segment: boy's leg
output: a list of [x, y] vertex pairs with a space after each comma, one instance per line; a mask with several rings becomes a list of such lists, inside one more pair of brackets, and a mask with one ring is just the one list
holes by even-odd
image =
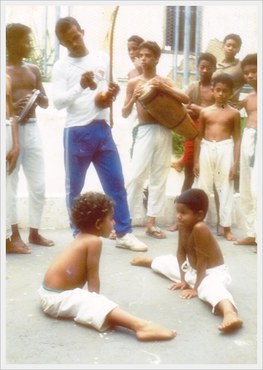
[[[69, 220], [71, 219], [71, 210], [75, 199], [81, 192], [84, 185], [87, 170], [91, 162], [91, 158], [92, 154], [88, 151], [89, 147], [88, 142], [89, 138], [89, 134], [90, 126], [83, 126], [85, 127], [69, 128], [64, 128], [64, 156], [65, 176], [66, 198], [67, 212], [68, 210]], [[79, 230], [70, 222], [70, 226], [73, 232], [74, 237]], [[93, 140], [95, 144], [96, 139], [94, 136]], [[78, 140], [79, 135], [81, 139]], [[84, 136], [86, 133], [86, 137]]]
[[153, 258], [147, 257], [149, 258], [145, 257], [141, 257], [139, 256], [134, 258], [129, 262], [133, 265], [138, 266], [147, 267], [151, 268], [151, 263], [152, 265]]
[[106, 320], [110, 326], [121, 326], [129, 329], [135, 332], [135, 334], [138, 340], [144, 341], [165, 340], [169, 340], [173, 339], [176, 335], [176, 331], [165, 328], [158, 324], [153, 323], [149, 321], [144, 320], [129, 313], [119, 308], [114, 308], [107, 316]]
[[233, 331], [240, 328], [243, 324], [243, 322], [239, 317], [235, 308], [232, 304], [228, 299], [223, 299], [217, 304], [216, 308], [222, 315], [223, 316], [223, 320], [221, 324], [220, 324], [218, 328], [220, 331], [227, 332]]

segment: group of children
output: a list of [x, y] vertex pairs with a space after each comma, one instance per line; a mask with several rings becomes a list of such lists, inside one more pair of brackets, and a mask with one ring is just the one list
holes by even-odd
[[[254, 172], [256, 167], [254, 159], [249, 161], [250, 157], [255, 159], [256, 147], [257, 117], [257, 54], [250, 54], [245, 57], [242, 62], [235, 58], [241, 47], [241, 40], [238, 34], [230, 34], [225, 37], [223, 45], [225, 55], [225, 59], [216, 65], [216, 58], [211, 53], [204, 53], [199, 56], [198, 63], [198, 69], [200, 80], [191, 84], [187, 90], [190, 100], [187, 110], [199, 129], [199, 135], [196, 141], [190, 140], [185, 140], [184, 156], [170, 165], [180, 172], [184, 168], [185, 179], [183, 184], [182, 191], [192, 187], [202, 188], [209, 195], [214, 194], [217, 216], [217, 235], [223, 235], [228, 241], [233, 241], [237, 245], [256, 245], [256, 188]], [[239, 167], [241, 172], [239, 177], [241, 206], [243, 211], [247, 235], [239, 240], [233, 235], [231, 230], [234, 188], [234, 181], [238, 176]], [[252, 87], [252, 92], [243, 100], [238, 100], [241, 88], [246, 83]], [[245, 108], [247, 114], [246, 125], [242, 134], [240, 115], [237, 109]], [[176, 223], [166, 229], [172, 231], [178, 230]]]
[[[219, 245], [204, 221], [209, 207], [209, 195], [214, 192], [218, 193], [220, 225], [227, 240], [235, 240], [231, 230], [231, 214], [233, 198], [233, 180], [237, 172], [241, 142], [240, 113], [228, 103], [233, 93], [233, 80], [225, 73], [221, 73], [211, 80], [212, 75], [215, 70], [215, 58], [208, 53], [201, 54], [198, 60], [200, 82], [190, 87], [186, 94], [178, 90], [170, 80], [157, 77], [156, 68], [160, 55], [157, 43], [144, 41], [139, 47], [141, 64], [135, 65], [136, 73], [130, 76], [126, 97], [122, 113], [125, 118], [131, 113], [134, 104], [136, 105], [140, 127], [141, 137], [150, 141], [157, 135], [167, 140], [165, 157], [169, 154], [167, 149], [171, 140], [171, 133], [159, 125], [137, 101], [144, 84], [150, 81], [155, 88], [171, 95], [186, 105], [189, 114], [198, 121], [199, 135], [194, 144], [190, 143], [191, 156], [190, 167], [197, 179], [197, 185], [192, 188], [194, 179], [190, 169], [188, 183], [176, 200], [176, 227], [179, 233], [177, 252], [173, 255], [150, 258], [135, 257], [131, 262], [132, 265], [149, 267], [173, 281], [170, 290], [182, 290], [180, 297], [184, 299], [198, 297], [212, 306], [213, 312], [221, 314], [223, 319], [218, 329], [226, 333], [240, 328], [243, 323], [238, 315], [236, 305], [232, 295], [228, 290], [231, 279]], [[77, 197], [71, 209], [71, 221], [79, 232], [70, 244], [52, 264], [47, 271], [39, 291], [41, 306], [44, 312], [53, 317], [72, 317], [76, 322], [90, 326], [102, 331], [114, 326], [122, 326], [135, 332], [136, 338], [143, 341], [156, 340], [170, 340], [176, 336], [176, 332], [135, 316], [119, 308], [117, 304], [100, 294], [99, 264], [102, 247], [102, 238], [109, 237], [115, 224], [114, 217], [115, 202], [108, 195], [95, 192], [88, 192]], [[250, 176], [239, 189], [247, 207], [252, 200], [255, 207], [255, 190], [250, 181], [254, 180], [257, 115], [256, 97], [257, 79], [257, 55], [248, 55], [241, 64], [245, 79], [253, 88], [253, 92], [240, 102], [238, 108], [245, 107], [248, 117], [243, 148], [241, 171], [250, 171]], [[134, 198], [138, 193], [138, 179], [143, 172], [147, 173], [145, 163], [140, 164], [142, 168], [138, 169], [138, 160], [134, 161], [136, 168], [127, 190], [133, 187]], [[147, 234], [156, 235], [162, 233], [155, 225], [156, 211], [153, 196], [149, 203], [154, 205], [147, 221]], [[256, 236], [252, 232], [241, 243], [255, 244]], [[165, 176], [158, 176], [160, 169], [156, 168], [155, 180], [151, 180], [152, 185], [164, 180]], [[138, 140], [135, 149], [135, 159], [141, 157], [141, 144]], [[250, 228], [255, 220], [255, 213], [251, 215]], [[131, 192], [129, 206], [133, 205]], [[152, 158], [148, 163], [152, 168]], [[144, 184], [140, 177], [140, 185]]]
[[[187, 108], [189, 113], [199, 118], [199, 134], [191, 167], [198, 178], [198, 188], [189, 186], [176, 198], [176, 223], [179, 234], [177, 252], [173, 255], [161, 256], [154, 258], [136, 257], [131, 260], [131, 265], [148, 267], [172, 281], [170, 290], [182, 290], [180, 297], [184, 299], [198, 297], [212, 306], [212, 312], [222, 315], [222, 321], [218, 329], [226, 334], [242, 327], [243, 322], [238, 315], [235, 301], [228, 289], [231, 279], [219, 245], [204, 221], [209, 207], [209, 199], [207, 195], [216, 190], [219, 194], [220, 214], [220, 224], [224, 229], [224, 235], [228, 241], [234, 239], [230, 229], [231, 221], [230, 207], [234, 177], [237, 171], [241, 137], [239, 112], [228, 103], [233, 93], [233, 82], [227, 73], [220, 74], [211, 81], [211, 76], [215, 68], [215, 59], [207, 52], [199, 57], [199, 70], [201, 78], [197, 90], [189, 88], [189, 96], [199, 95], [200, 103], [191, 98]], [[169, 340], [175, 337], [176, 332], [154, 324], [150, 324], [119, 309], [116, 305], [99, 294], [99, 284], [98, 269], [101, 246], [100, 236], [107, 237], [114, 225], [113, 218], [113, 204], [106, 195], [94, 193], [85, 193], [76, 200], [72, 216], [81, 232], [49, 269], [45, 276], [43, 286], [39, 289], [43, 311], [55, 317], [63, 315], [73, 317], [75, 321], [91, 325], [101, 331], [110, 326], [123, 326], [134, 331], [138, 340]], [[245, 107], [248, 114], [247, 125], [244, 132], [248, 131], [247, 135], [250, 145], [245, 145], [243, 157], [247, 151], [247, 166], [255, 166], [256, 100], [257, 60], [256, 55], [248, 55], [241, 63], [246, 81], [253, 87], [253, 92], [247, 96], [245, 100], [239, 103], [239, 107]], [[96, 293], [92, 299], [97, 299], [102, 308], [102, 317], [97, 318], [97, 311], [93, 313], [88, 309], [87, 298], [76, 308], [72, 309], [66, 297], [72, 291], [86, 298], [92, 292]], [[210, 178], [209, 183], [200, 177], [202, 173]], [[247, 239], [242, 242], [254, 243], [256, 239]], [[62, 310], [65, 299], [67, 303], [67, 311]], [[83, 261], [83, 254], [91, 257]], [[88, 291], [82, 288], [87, 283]], [[67, 276], [71, 274], [70, 284]], [[253, 189], [249, 187], [249, 192], [253, 193]], [[77, 269], [73, 266], [83, 266]], [[243, 193], [241, 184], [241, 198]], [[96, 216], [93, 220], [92, 215]]]

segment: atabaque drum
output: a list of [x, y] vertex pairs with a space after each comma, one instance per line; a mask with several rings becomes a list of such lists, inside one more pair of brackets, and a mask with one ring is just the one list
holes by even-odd
[[138, 99], [140, 103], [159, 123], [181, 135], [188, 139], [192, 140], [198, 135], [198, 131], [191, 118], [182, 103], [181, 103], [170, 95], [160, 92], [149, 84], [145, 84], [142, 90], [142, 93]]

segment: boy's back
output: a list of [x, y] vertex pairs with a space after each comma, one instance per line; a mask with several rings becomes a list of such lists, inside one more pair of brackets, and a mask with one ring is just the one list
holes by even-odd
[[45, 285], [52, 289], [65, 290], [73, 289], [78, 287], [81, 288], [89, 281], [91, 274], [98, 276], [99, 262], [102, 242], [97, 236], [89, 234], [79, 234], [77, 238], [57, 257], [46, 273], [44, 280]]

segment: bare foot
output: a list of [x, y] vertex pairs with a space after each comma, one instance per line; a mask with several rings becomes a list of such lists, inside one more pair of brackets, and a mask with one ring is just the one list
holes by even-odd
[[135, 331], [136, 336], [138, 340], [143, 341], [168, 340], [169, 340], [173, 339], [176, 335], [176, 331], [167, 329], [158, 324], [155, 324], [151, 322], [145, 322], [145, 324], [142, 324], [139, 329]]
[[39, 234], [33, 236], [29, 236], [29, 243], [38, 245], [48, 247], [54, 246], [54, 242], [45, 238]]
[[147, 257], [149, 258], [145, 257], [136, 257], [134, 258], [129, 262], [133, 265], [147, 267], [151, 267], [152, 261], [154, 259]]
[[231, 332], [232, 332], [238, 329], [243, 325], [243, 321], [239, 318], [236, 312], [230, 312], [226, 314], [222, 322], [218, 327], [219, 330], [226, 333]]
[[243, 239], [237, 240], [233, 243], [236, 245], [248, 245], [257, 246], [257, 244], [254, 237], [246, 237]]
[[220, 236], [224, 236], [224, 229], [221, 225], [217, 225], [217, 235]]
[[178, 228], [177, 224], [173, 224], [175, 225], [172, 225], [166, 228], [167, 231], [169, 231], [173, 232], [178, 230]]
[[176, 170], [176, 171], [180, 173], [183, 170], [184, 166], [180, 161], [175, 161], [177, 162], [172, 162], [170, 166]]
[[230, 228], [224, 228], [224, 236], [226, 240], [231, 241], [235, 241], [236, 239], [236, 237], [232, 234], [231, 230], [228, 229]]
[[6, 253], [9, 254], [30, 254], [31, 252], [28, 247], [24, 242], [23, 245], [25, 246], [18, 245], [14, 243], [9, 239], [6, 239]]

